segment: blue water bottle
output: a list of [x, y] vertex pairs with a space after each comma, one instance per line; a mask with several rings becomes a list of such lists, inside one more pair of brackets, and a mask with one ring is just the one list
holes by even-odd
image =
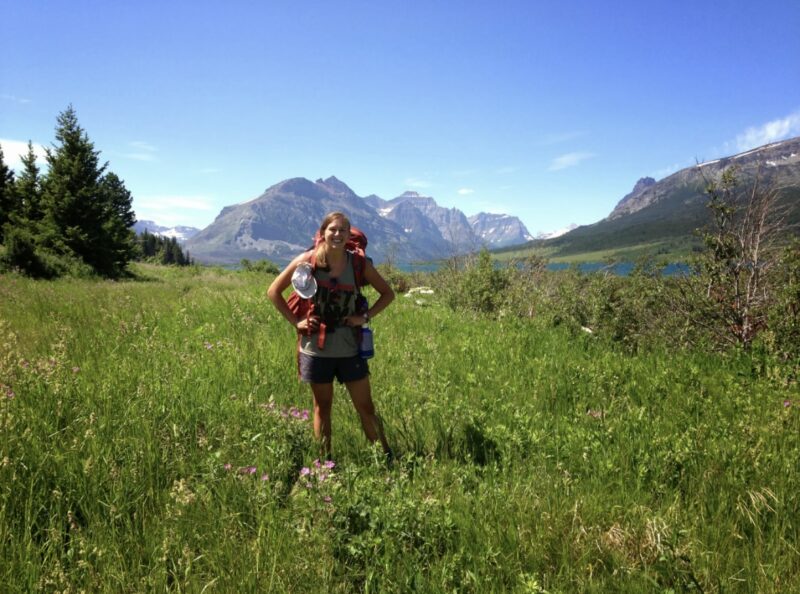
[[361, 329], [361, 338], [359, 346], [359, 356], [364, 359], [371, 359], [374, 355], [374, 346], [372, 330], [365, 324]]

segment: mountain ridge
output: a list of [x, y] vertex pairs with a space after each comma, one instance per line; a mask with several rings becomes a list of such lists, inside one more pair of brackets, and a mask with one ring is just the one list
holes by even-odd
[[[305, 178], [289, 178], [267, 188], [260, 196], [245, 202], [224, 207], [210, 225], [193, 236], [187, 245], [196, 261], [210, 263], [238, 263], [242, 258], [257, 259], [265, 257], [284, 264], [307, 247], [324, 215], [333, 211], [344, 211], [369, 237], [370, 255], [378, 262], [385, 260], [404, 262], [436, 259], [475, 249], [483, 244], [492, 247], [495, 237], [476, 233], [465, 214], [458, 209], [442, 207], [431, 197], [408, 191], [390, 200], [385, 200], [374, 194], [361, 198], [344, 182], [333, 176], [313, 182]], [[514, 222], [521, 242], [526, 240], [527, 230], [518, 218], [507, 215], [509, 222]]]

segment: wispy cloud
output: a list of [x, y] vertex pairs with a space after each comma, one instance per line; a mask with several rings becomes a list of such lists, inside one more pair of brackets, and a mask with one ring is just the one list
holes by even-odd
[[24, 105], [32, 103], [31, 99], [19, 97], [9, 94], [0, 94], [0, 99]]
[[457, 192], [459, 195], [464, 196], [468, 195], [473, 194], [475, 190], [470, 188], [460, 188]]
[[501, 175], [506, 175], [514, 173], [517, 171], [517, 168], [513, 166], [505, 166], [499, 168], [495, 170], [495, 173]]
[[150, 195], [135, 199], [136, 206], [140, 208], [155, 211], [168, 211], [177, 209], [181, 209], [205, 211], [210, 211], [216, 209], [210, 197], [204, 196], [164, 195]]
[[430, 188], [434, 185], [429, 181], [424, 179], [418, 178], [407, 178], [404, 183], [406, 187], [420, 189], [425, 189]]
[[[20, 171], [22, 167], [22, 163], [21, 158], [28, 154], [28, 142], [8, 139], [0, 139], [0, 146], [2, 146], [4, 157], [4, 161], [8, 166], [16, 171]], [[34, 154], [37, 156], [37, 164], [40, 168], [46, 165], [44, 161], [46, 154], [44, 145], [33, 143]]]
[[690, 167], [695, 164], [695, 161], [688, 161], [683, 163], [674, 163], [670, 165], [664, 167], [652, 173], [652, 177], [657, 180], [660, 180], [680, 170], [685, 168]]
[[783, 118], [777, 119], [758, 126], [749, 127], [742, 133], [738, 135], [734, 141], [726, 143], [727, 152], [733, 151], [742, 152], [767, 144], [800, 135], [800, 109]]
[[553, 160], [548, 168], [549, 171], [557, 171], [573, 167], [578, 165], [582, 162], [595, 156], [593, 153], [583, 152], [571, 152], [557, 157]]
[[511, 206], [497, 202], [481, 201], [474, 204], [474, 206], [482, 212], [493, 214], [508, 214], [514, 210]]
[[155, 161], [158, 150], [156, 147], [144, 141], [133, 141], [128, 143], [128, 145], [134, 152], [127, 152], [122, 154], [123, 157], [134, 160], [149, 162]]
[[561, 144], [581, 137], [586, 135], [586, 133], [581, 131], [569, 131], [567, 132], [553, 133], [545, 135], [539, 139], [538, 144], [541, 146], [549, 146], [557, 144]]

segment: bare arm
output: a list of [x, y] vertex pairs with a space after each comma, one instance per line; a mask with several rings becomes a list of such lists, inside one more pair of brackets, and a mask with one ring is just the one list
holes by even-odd
[[[372, 318], [384, 310], [395, 299], [395, 294], [391, 287], [376, 269], [370, 260], [367, 260], [364, 275], [365, 280], [379, 293], [379, 297], [367, 312], [368, 317]], [[356, 314], [347, 318], [347, 325], [352, 326], [358, 326], [363, 325], [364, 321], [363, 315]]]
[[286, 300], [283, 296], [283, 292], [291, 283], [291, 277], [298, 265], [308, 259], [308, 254], [307, 252], [298, 256], [282, 271], [276, 277], [267, 289], [267, 296], [275, 307], [287, 321], [299, 330], [306, 330], [307, 320], [298, 320], [292, 312]]

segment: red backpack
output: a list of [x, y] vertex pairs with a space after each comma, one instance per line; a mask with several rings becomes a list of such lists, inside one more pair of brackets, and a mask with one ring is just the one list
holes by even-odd
[[[368, 241], [366, 235], [359, 229], [355, 227], [350, 227], [350, 236], [345, 246], [346, 250], [352, 253], [356, 291], [360, 296], [360, 288], [366, 285], [364, 279], [367, 257], [365, 252]], [[292, 291], [287, 301], [290, 309], [295, 316], [299, 318], [303, 317], [307, 319], [314, 314], [314, 306], [313, 299], [303, 299], [296, 291]], [[314, 244], [309, 250], [308, 262], [312, 265], [312, 270], [316, 271], [316, 249], [323, 240], [318, 230], [314, 237]], [[326, 333], [326, 326], [323, 322], [320, 326], [317, 343], [320, 349], [324, 348]]]

